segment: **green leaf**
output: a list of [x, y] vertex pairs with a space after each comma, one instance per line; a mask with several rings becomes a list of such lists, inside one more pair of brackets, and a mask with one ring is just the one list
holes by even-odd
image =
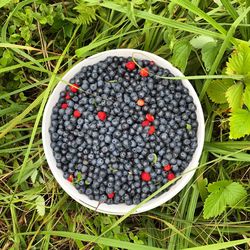
[[172, 62], [176, 67], [180, 68], [182, 72], [184, 72], [186, 67], [187, 63], [191, 50], [191, 46], [188, 40], [180, 40], [182, 41], [178, 41], [174, 46], [173, 51]]
[[211, 193], [207, 198], [205, 201], [204, 206], [203, 218], [204, 217], [206, 219], [220, 215], [226, 208], [226, 204], [224, 195], [223, 194], [223, 190], [219, 190], [221, 191]]
[[248, 85], [245, 89], [243, 96], [243, 102], [247, 107], [250, 112], [250, 88]]
[[40, 195], [38, 196], [37, 197], [35, 201], [36, 208], [39, 215], [39, 216], [43, 217], [45, 214], [45, 202], [44, 198]]
[[250, 112], [246, 110], [240, 109], [239, 109], [234, 112], [232, 112], [232, 114], [230, 118], [229, 117], [230, 132], [230, 136], [229, 134], [230, 139], [237, 139], [250, 134]]
[[67, 20], [75, 24], [82, 24], [84, 25], [89, 24], [95, 20], [96, 20], [96, 7], [92, 6], [88, 6], [86, 3], [82, 2], [81, 2], [74, 8], [79, 14], [79, 15], [73, 18], [64, 18]]
[[207, 71], [210, 71], [211, 68], [218, 53], [220, 47], [217, 44], [217, 42], [210, 42], [206, 44], [205, 44], [201, 50], [202, 57], [202, 61], [204, 62], [205, 67]]
[[154, 155], [153, 163], [156, 164], [158, 160], [158, 158], [156, 154], [154, 152], [153, 157]]
[[186, 128], [189, 132], [192, 128], [191, 124], [186, 123], [188, 124], [186, 124]]
[[31, 36], [32, 35], [30, 30], [28, 26], [25, 26], [20, 28], [21, 33], [21, 37], [24, 38], [25, 41], [28, 42], [30, 40]]
[[234, 182], [232, 183], [226, 187], [228, 194], [226, 201], [227, 203], [230, 207], [234, 207], [238, 205], [239, 202], [245, 201], [245, 200], [247, 197], [247, 192], [243, 186], [239, 183], [238, 182]]
[[233, 85], [234, 81], [230, 79], [222, 79], [220, 80], [215, 80], [211, 82], [207, 90], [207, 93], [210, 99], [214, 102], [219, 104], [226, 103], [227, 101], [226, 96], [226, 92], [230, 86], [231, 87]]
[[207, 188], [210, 193], [218, 191], [221, 187], [224, 187], [229, 185], [233, 182], [230, 180], [222, 180], [220, 181], [214, 182], [209, 184]]
[[233, 112], [235, 110], [242, 107], [242, 100], [243, 88], [243, 84], [241, 83], [237, 83], [228, 88], [228, 90], [226, 92], [226, 97], [229, 104], [229, 108], [230, 106]]
[[8, 66], [9, 65], [13, 62], [14, 58], [13, 52], [10, 50], [8, 49], [4, 51], [2, 56], [0, 60], [0, 64], [4, 67]]
[[226, 73], [229, 75], [246, 75], [250, 73], [250, 46], [244, 43], [240, 43], [238, 47], [236, 47], [236, 49], [231, 55], [231, 57], [228, 62], [227, 65]]
[[74, 178], [74, 183], [79, 183], [82, 179], [82, 174], [79, 172], [78, 171], [76, 178]]
[[202, 35], [198, 36], [197, 36], [191, 39], [190, 43], [194, 48], [198, 49], [202, 49], [206, 44], [211, 43], [216, 43], [216, 40], [213, 38], [208, 36]]
[[31, 180], [33, 184], [35, 184], [38, 173], [38, 171], [39, 170], [35, 169], [32, 174], [31, 176]]
[[234, 207], [239, 203], [243, 201], [243, 203], [246, 197], [247, 197], [247, 193], [243, 186], [239, 183], [234, 182], [226, 180], [222, 180], [208, 185], [208, 191], [211, 193], [207, 198], [204, 204], [204, 208], [203, 217], [206, 219], [216, 216], [220, 215], [221, 213], [225, 211], [227, 205], [231, 207]]

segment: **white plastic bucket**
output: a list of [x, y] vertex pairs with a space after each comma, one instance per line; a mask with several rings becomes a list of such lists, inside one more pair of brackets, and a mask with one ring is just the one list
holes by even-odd
[[[42, 126], [42, 137], [45, 154], [47, 161], [52, 172], [57, 181], [67, 194], [71, 196], [75, 200], [84, 206], [102, 213], [119, 215], [123, 215], [132, 209], [135, 205], [118, 204], [110, 205], [103, 203], [99, 205], [99, 201], [91, 200], [84, 194], [80, 194], [74, 186], [63, 177], [63, 172], [56, 167], [56, 161], [53, 155], [52, 149], [50, 145], [51, 141], [50, 138], [49, 129], [51, 121], [51, 116], [52, 110], [58, 101], [60, 92], [65, 89], [65, 84], [63, 81], [69, 82], [71, 78], [73, 78], [75, 74], [79, 72], [83, 66], [91, 65], [103, 60], [109, 56], [117, 56], [130, 57], [132, 56], [139, 59], [145, 59], [154, 61], [158, 65], [169, 70], [174, 76], [184, 76], [181, 72], [164, 59], [154, 54], [144, 51], [132, 49], [115, 49], [96, 54], [80, 62], [69, 70], [58, 84], [49, 98], [44, 111]], [[185, 187], [193, 176], [198, 165], [200, 156], [201, 155], [204, 141], [204, 133], [205, 129], [203, 111], [199, 100], [197, 94], [188, 80], [182, 80], [184, 86], [188, 88], [189, 93], [192, 97], [197, 108], [196, 112], [197, 116], [198, 124], [197, 136], [198, 140], [198, 145], [190, 163], [183, 173], [183, 176], [164, 193], [158, 197], [152, 199], [137, 209], [135, 213], [139, 213], [147, 211], [159, 206], [172, 198]]]

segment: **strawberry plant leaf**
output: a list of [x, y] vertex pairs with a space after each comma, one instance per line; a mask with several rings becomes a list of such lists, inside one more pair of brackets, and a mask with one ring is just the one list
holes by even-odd
[[201, 49], [207, 44], [213, 42], [211, 43], [215, 43], [217, 41], [213, 38], [208, 36], [202, 35], [198, 36], [197, 36], [191, 39], [190, 42], [190, 43], [192, 46], [193, 47], [197, 49]]
[[39, 216], [43, 217], [45, 214], [45, 202], [44, 198], [40, 195], [38, 196], [37, 197], [35, 201], [36, 208], [39, 215]]
[[233, 207], [240, 205], [238, 204], [244, 202], [247, 197], [247, 192], [243, 186], [240, 183], [236, 182], [232, 182], [231, 184], [226, 187], [228, 194], [226, 201], [228, 206]]
[[204, 208], [203, 215], [204, 219], [208, 219], [208, 218], [217, 216], [221, 214], [226, 209], [226, 205], [225, 198], [223, 194], [223, 190], [219, 190], [221, 191], [211, 193], [206, 199], [204, 204]]
[[226, 92], [226, 97], [229, 104], [229, 108], [230, 106], [232, 110], [233, 111], [242, 107], [242, 100], [243, 88], [243, 84], [241, 83], [237, 83], [228, 88], [228, 90]]
[[243, 186], [240, 183], [234, 182], [227, 180], [222, 180], [208, 185], [208, 190], [210, 193], [205, 202], [204, 205], [203, 218], [207, 219], [211, 217], [217, 216], [224, 212], [227, 206], [231, 207], [235, 207], [240, 204], [242, 205], [245, 201], [246, 196], [247, 198], [247, 193]]
[[210, 193], [218, 191], [221, 187], [225, 187], [231, 184], [233, 182], [230, 180], [222, 180], [220, 181], [214, 182], [209, 184], [207, 188]]
[[229, 79], [224, 79], [222, 80], [215, 80], [211, 82], [207, 90], [208, 95], [210, 99], [214, 102], [219, 104], [226, 103], [227, 101], [226, 96], [226, 92], [230, 86], [231, 87], [233, 84], [233, 80]]
[[171, 60], [173, 64], [184, 72], [186, 67], [187, 63], [191, 50], [191, 46], [188, 40], [184, 39], [186, 40], [182, 40], [178, 42], [177, 41], [173, 48], [173, 53], [172, 60]]
[[230, 139], [237, 139], [249, 134], [250, 134], [250, 112], [246, 110], [242, 109], [239, 109], [234, 112], [232, 112], [232, 114], [230, 118], [229, 117], [230, 132], [230, 136], [229, 134]]
[[228, 75], [248, 75], [250, 72], [250, 47], [244, 43], [245, 44], [241, 43], [236, 47], [236, 49], [231, 55], [231, 57], [227, 63], [227, 67], [226, 72]]
[[247, 107], [250, 112], [250, 87], [247, 86], [245, 89], [243, 96], [243, 102]]
[[220, 47], [218, 46], [216, 41], [214, 42], [210, 42], [204, 45], [201, 50], [202, 58], [202, 62], [203, 60], [206, 70], [208, 71], [210, 70], [214, 62], [215, 58], [218, 53]]

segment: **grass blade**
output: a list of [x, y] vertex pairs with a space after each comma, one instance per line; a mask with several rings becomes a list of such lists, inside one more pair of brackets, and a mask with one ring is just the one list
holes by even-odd
[[[152, 247], [124, 241], [120, 240], [113, 239], [109, 238], [101, 237], [95, 241], [95, 243], [100, 244], [111, 247], [118, 248], [136, 250], [159, 250], [163, 248]], [[42, 231], [38, 234], [57, 236], [74, 239], [74, 240], [78, 240], [88, 242], [93, 242], [96, 238], [96, 236], [94, 236], [86, 234], [75, 233], [71, 232], [59, 231]], [[28, 232], [24, 233], [20, 233], [17, 235], [31, 235], [35, 233], [33, 232]]]
[[235, 246], [247, 243], [250, 243], [250, 238], [246, 238], [246, 239], [232, 241], [220, 243], [219, 242], [215, 244], [211, 244], [206, 246], [202, 246], [190, 248], [186, 248], [182, 250], [214, 250], [225, 249], [231, 247], [235, 247]]

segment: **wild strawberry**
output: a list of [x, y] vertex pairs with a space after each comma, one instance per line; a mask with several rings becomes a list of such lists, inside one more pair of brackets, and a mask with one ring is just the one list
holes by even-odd
[[146, 118], [149, 122], [153, 122], [154, 120], [154, 116], [148, 113], [147, 115], [146, 113]]
[[150, 126], [149, 130], [148, 131], [149, 136], [150, 135], [154, 134], [155, 131], [155, 127], [154, 126]]
[[125, 67], [129, 70], [131, 71], [135, 69], [136, 68], [136, 64], [132, 61], [130, 61], [126, 63]]
[[70, 176], [66, 179], [70, 182], [73, 182], [73, 175], [69, 175]]
[[167, 175], [167, 179], [170, 181], [174, 179], [175, 179], [175, 174], [172, 172], [171, 172]]
[[163, 169], [165, 171], [170, 171], [172, 168], [173, 167], [169, 164], [168, 164], [164, 166]]
[[113, 199], [115, 195], [115, 192], [114, 192], [107, 194], [107, 195], [109, 199]]
[[100, 110], [97, 114], [98, 118], [102, 121], [104, 121], [106, 119], [107, 115], [105, 112], [101, 111]]
[[150, 126], [148, 125], [151, 123], [147, 120], [145, 120], [141, 123], [142, 127]]
[[149, 73], [148, 68], [142, 68], [140, 71], [140, 75], [143, 77], [145, 77], [149, 76]]
[[137, 101], [137, 105], [141, 107], [144, 106], [145, 103], [143, 99], [138, 99]]
[[62, 109], [67, 109], [68, 105], [67, 103], [63, 103], [61, 106]]
[[147, 182], [151, 180], [151, 176], [150, 173], [149, 173], [145, 171], [141, 173], [141, 178], [142, 180]]
[[74, 93], [76, 93], [78, 91], [79, 87], [79, 85], [78, 84], [74, 84], [70, 86], [70, 90]]
[[67, 100], [71, 99], [70, 98], [69, 92], [67, 92], [65, 98]]
[[81, 115], [81, 113], [77, 110], [75, 110], [73, 114], [74, 117], [79, 118]]

